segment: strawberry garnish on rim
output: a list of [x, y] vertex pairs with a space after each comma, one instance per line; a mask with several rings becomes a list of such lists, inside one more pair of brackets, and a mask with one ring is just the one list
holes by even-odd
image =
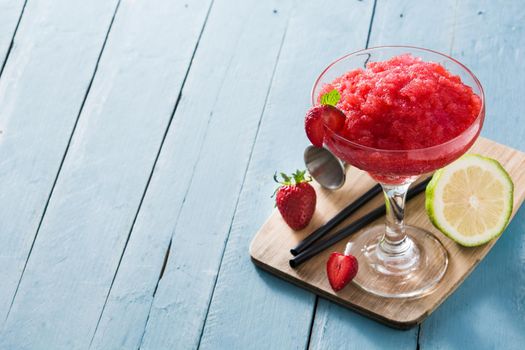
[[305, 129], [307, 136], [312, 144], [317, 147], [322, 147], [327, 127], [332, 131], [336, 132], [343, 128], [346, 118], [345, 114], [335, 107], [340, 98], [340, 93], [335, 89], [321, 96], [321, 104], [310, 109], [307, 113], [305, 119]]

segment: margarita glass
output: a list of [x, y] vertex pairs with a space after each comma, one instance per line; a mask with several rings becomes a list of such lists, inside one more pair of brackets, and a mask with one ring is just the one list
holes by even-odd
[[365, 70], [367, 63], [385, 61], [397, 56], [408, 54], [423, 59], [421, 61], [438, 63], [452, 74], [460, 77], [462, 84], [470, 87], [480, 102], [479, 112], [469, 126], [459, 134], [444, 142], [426, 148], [404, 149], [389, 149], [366, 146], [348, 139], [333, 131], [325, 124], [324, 145], [335, 155], [349, 164], [368, 172], [383, 187], [387, 210], [386, 224], [368, 229], [352, 239], [352, 254], [359, 259], [359, 272], [353, 281], [366, 291], [380, 296], [396, 298], [407, 297], [419, 297], [432, 292], [444, 275], [448, 264], [447, 252], [439, 240], [426, 230], [404, 224], [405, 198], [408, 188], [420, 175], [431, 172], [445, 166], [463, 155], [473, 144], [479, 135], [485, 115], [484, 96], [482, 86], [472, 72], [462, 64], [447, 55], [421, 48], [401, 46], [387, 46], [367, 49], [347, 55], [330, 64], [321, 74], [315, 83], [312, 92], [312, 105], [317, 105], [321, 94], [326, 91], [326, 86], [347, 72], [360, 68]]

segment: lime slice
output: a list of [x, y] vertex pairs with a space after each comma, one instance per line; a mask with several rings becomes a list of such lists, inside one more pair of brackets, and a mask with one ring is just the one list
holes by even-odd
[[475, 154], [468, 154], [435, 173], [426, 190], [426, 210], [433, 225], [456, 242], [464, 246], [476, 246], [481, 245], [500, 235], [508, 223], [513, 209], [513, 183], [510, 177], [498, 161]]

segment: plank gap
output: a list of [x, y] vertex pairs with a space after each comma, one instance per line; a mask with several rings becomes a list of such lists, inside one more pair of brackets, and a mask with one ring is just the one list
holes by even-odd
[[156, 286], [155, 287], [152, 295], [154, 299], [154, 297], [157, 291], [158, 286], [164, 274], [165, 270], [169, 257], [171, 247], [172, 243], [172, 241], [171, 239], [166, 250], [164, 259]]
[[373, 24], [375, 15], [377, 2], [379, 0], [374, 0], [370, 22], [369, 28], [366, 41], [365, 47], [368, 48], [372, 31]]
[[[156, 284], [154, 290], [152, 294], [152, 298], [153, 300], [155, 296], [160, 282], [164, 274], [166, 266], [168, 261], [172, 243], [172, 239], [170, 239], [165, 255], [163, 264]], [[144, 329], [139, 344], [139, 350], [145, 333], [146, 326], [149, 320], [150, 313], [148, 313], [145, 324]], [[102, 311], [101, 316], [103, 313]], [[93, 334], [96, 334], [96, 330], [95, 333]]]
[[308, 338], [306, 346], [306, 349], [308, 350], [311, 348], [311, 344], [313, 329], [315, 322], [317, 311], [319, 296], [316, 295], [315, 298], [314, 304], [313, 311], [310, 324], [309, 327]]
[[417, 326], [419, 327], [418, 328], [416, 342], [416, 350], [420, 350], [420, 342], [421, 326], [422, 328], [421, 324]]
[[0, 68], [0, 79], [1, 77], [3, 72], [6, 65], [12, 49], [14, 45], [14, 41], [22, 18], [26, 7], [27, 1], [28, 0], [25, 0], [19, 17], [11, 40], [3, 62], [1, 67]]

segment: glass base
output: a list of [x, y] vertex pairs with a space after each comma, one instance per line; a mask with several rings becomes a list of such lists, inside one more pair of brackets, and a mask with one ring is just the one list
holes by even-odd
[[357, 258], [359, 265], [358, 275], [352, 281], [366, 291], [379, 296], [393, 298], [412, 298], [424, 296], [432, 292], [445, 274], [448, 263], [448, 257], [447, 252], [441, 243], [428, 231], [412, 226], [404, 226], [407, 235], [406, 240], [402, 242], [403, 249], [402, 253], [392, 254], [378, 248], [386, 243], [381, 241], [386, 228], [383, 224], [372, 228], [360, 234], [351, 240], [352, 244], [351, 253]]

